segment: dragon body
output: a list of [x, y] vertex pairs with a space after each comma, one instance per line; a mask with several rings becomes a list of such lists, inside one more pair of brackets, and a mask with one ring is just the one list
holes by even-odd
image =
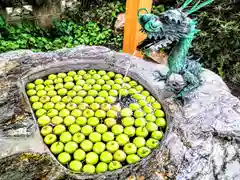
[[[170, 9], [164, 12], [159, 16], [154, 15], [149, 13], [146, 9], [140, 9], [138, 14], [139, 22], [142, 27], [142, 31], [147, 34], [147, 38], [142, 42], [138, 45], [138, 49], [142, 51], [147, 55], [154, 51], [158, 52], [162, 49], [169, 50], [168, 63], [169, 72], [165, 75], [158, 71], [154, 73], [157, 80], [166, 80], [166, 89], [176, 93], [177, 97], [183, 97], [185, 93], [190, 92], [198, 87], [201, 83], [201, 76], [202, 68], [199, 62], [188, 56], [188, 52], [191, 47], [191, 44], [195, 36], [199, 31], [196, 27], [197, 21], [189, 17], [189, 15], [210, 3], [214, 0], [208, 0], [200, 4], [200, 1], [193, 5], [190, 10], [184, 11], [184, 10], [193, 0], [187, 0], [180, 8], [176, 9]], [[182, 79], [181, 83], [177, 81], [172, 81], [176, 75], [180, 75]], [[139, 14], [143, 10], [148, 12], [145, 14]]]

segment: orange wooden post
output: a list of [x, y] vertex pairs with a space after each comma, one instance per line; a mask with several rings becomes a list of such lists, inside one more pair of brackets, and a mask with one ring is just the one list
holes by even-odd
[[[152, 0], [127, 0], [126, 7], [126, 20], [124, 28], [124, 37], [123, 48], [123, 52], [127, 53], [132, 54], [134, 53], [139, 42], [140, 42], [146, 38], [146, 35], [140, 32], [140, 28], [141, 28], [138, 22], [138, 20], [137, 13], [140, 8], [145, 8], [149, 10], [150, 11], [152, 7]], [[142, 57], [142, 54], [139, 52], [138, 51], [135, 55], [135, 56], [140, 57]]]

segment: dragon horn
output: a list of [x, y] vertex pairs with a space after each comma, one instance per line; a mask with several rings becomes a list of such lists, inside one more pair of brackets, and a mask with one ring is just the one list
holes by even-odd
[[201, 1], [201, 0], [198, 1], [198, 2], [194, 4], [192, 8], [189, 10], [192, 10], [196, 8], [199, 4]]
[[145, 8], [141, 8], [139, 9], [137, 14], [139, 15], [137, 16], [140, 16], [140, 12], [143, 11], [145, 11], [148, 15], [149, 11]]
[[194, 4], [194, 7], [186, 13], [188, 14], [188, 15], [193, 13], [200, 9], [201, 8], [213, 2], [215, 0], [208, 0], [204, 2], [199, 5], [195, 6]]
[[193, 0], [186, 0], [184, 4], [179, 8], [182, 9], [183, 9], [187, 7]]

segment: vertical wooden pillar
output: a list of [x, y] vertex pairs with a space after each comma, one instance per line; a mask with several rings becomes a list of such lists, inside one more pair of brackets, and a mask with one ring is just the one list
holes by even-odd
[[[138, 20], [137, 13], [140, 8], [146, 8], [150, 11], [152, 7], [152, 0], [127, 0], [126, 7], [126, 20], [124, 28], [124, 37], [123, 48], [123, 52], [127, 53], [132, 54], [134, 53], [139, 42], [141, 42], [147, 36], [140, 32], [140, 26], [138, 22]], [[142, 54], [139, 52], [138, 51], [135, 55], [138, 57], [142, 57]]]

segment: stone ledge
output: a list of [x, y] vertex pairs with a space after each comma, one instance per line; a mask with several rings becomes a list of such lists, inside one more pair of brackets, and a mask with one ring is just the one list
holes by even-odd
[[[164, 86], [164, 82], [155, 82], [151, 73], [156, 69], [165, 70], [164, 66], [144, 61], [126, 54], [113, 52], [106, 48], [102, 47], [97, 47], [79, 46], [72, 49], [63, 49], [55, 52], [43, 53], [33, 53], [30, 51], [18, 51], [0, 54], [0, 172], [0, 179], [6, 180], [33, 179], [104, 179], [110, 180], [132, 178], [138, 179], [142, 178], [150, 180], [155, 180], [167, 177], [180, 180], [190, 179], [203, 180], [219, 179], [228, 180], [237, 180], [240, 176], [240, 165], [239, 161], [240, 155], [240, 102], [236, 97], [232, 96], [228, 88], [219, 76], [206, 69], [202, 75], [205, 83], [195, 91], [186, 95], [187, 103], [183, 106], [177, 102], [170, 98], [165, 98]], [[43, 143], [37, 127], [23, 94], [23, 85], [29, 75], [33, 77], [39, 75], [39, 70], [44, 69], [42, 76], [47, 72], [57, 70], [61, 67], [66, 69], [79, 66], [83, 68], [100, 68], [112, 70], [123, 73], [131, 60], [131, 66], [129, 75], [142, 83], [161, 101], [166, 112], [169, 123], [169, 130], [161, 146], [148, 157], [144, 159], [138, 164], [126, 167], [117, 171], [99, 175], [90, 176], [73, 174], [63, 168], [49, 152]]]

